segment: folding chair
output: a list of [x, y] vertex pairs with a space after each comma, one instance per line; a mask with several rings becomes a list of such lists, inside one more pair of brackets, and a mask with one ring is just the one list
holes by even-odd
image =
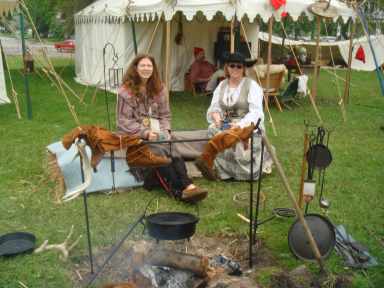
[[[283, 82], [283, 79], [285, 75], [285, 71], [281, 71], [281, 72], [270, 74], [270, 81], [268, 89], [267, 86], [267, 79], [266, 74], [262, 79], [261, 77], [257, 78], [256, 79], [259, 84], [263, 89], [264, 93], [268, 95], [268, 97], [267, 102], [269, 102], [269, 98], [272, 97], [279, 111], [282, 112], [283, 110], [278, 99], [279, 91]], [[265, 103], [267, 105], [270, 103]]]
[[300, 105], [296, 102], [295, 97], [297, 95], [298, 85], [299, 80], [300, 79], [296, 78], [295, 79], [289, 82], [285, 90], [281, 93], [280, 94], [280, 101], [283, 106], [289, 109], [291, 109], [291, 107], [287, 104], [291, 102], [297, 105]]

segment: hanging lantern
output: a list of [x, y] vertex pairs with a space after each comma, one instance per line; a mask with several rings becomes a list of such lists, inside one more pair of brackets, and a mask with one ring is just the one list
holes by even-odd
[[123, 68], [118, 67], [117, 63], [118, 59], [119, 58], [115, 55], [113, 58], [113, 63], [112, 67], [108, 69], [109, 86], [111, 89], [115, 89], [119, 87], [123, 76]]

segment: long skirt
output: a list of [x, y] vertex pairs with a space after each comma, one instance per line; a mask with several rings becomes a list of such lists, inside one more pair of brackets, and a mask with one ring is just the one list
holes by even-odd
[[[251, 152], [250, 148], [246, 149], [245, 150], [243, 142], [239, 142], [234, 146], [225, 150], [217, 155], [214, 164], [216, 170], [219, 178], [222, 179], [249, 180], [251, 175]], [[260, 172], [260, 164], [262, 147], [261, 142], [261, 136], [254, 133], [253, 140], [254, 144], [253, 147], [253, 179], [258, 179]], [[263, 163], [262, 168], [263, 172], [268, 174], [271, 173], [272, 165], [272, 159], [266, 149], [264, 147], [263, 158]], [[211, 137], [223, 131], [211, 124], [208, 128], [208, 136]], [[251, 139], [250, 138], [248, 147], [250, 147], [250, 143]]]

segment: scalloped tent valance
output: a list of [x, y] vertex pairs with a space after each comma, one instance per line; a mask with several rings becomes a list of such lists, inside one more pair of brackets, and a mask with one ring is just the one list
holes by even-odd
[[18, 5], [18, 1], [16, 0], [0, 0], [0, 17], [5, 14], [9, 13], [9, 12], [14, 10], [16, 9]]
[[[130, 0], [99, 0], [84, 9], [75, 15], [75, 19], [76, 23], [90, 23], [94, 22], [101, 23], [112, 23], [123, 22], [129, 19], [133, 19], [138, 22], [149, 22], [159, 17], [164, 16], [165, 20], [171, 20], [174, 15], [179, 11], [183, 13], [188, 21], [191, 21], [199, 12], [203, 14], [209, 22], [217, 13], [221, 13], [229, 21], [235, 14], [240, 18], [247, 17], [251, 23], [259, 15], [265, 22], [273, 15], [277, 21], [281, 20], [281, 12], [287, 12], [295, 21], [304, 12], [310, 19], [314, 16], [308, 11], [308, 7], [316, 1], [312, 0], [287, 0], [287, 4], [275, 11], [270, 3], [270, 0], [185, 0], [164, 1], [158, 0], [141, 0], [136, 3], [132, 4]], [[345, 21], [350, 18], [354, 18], [355, 14], [354, 10], [341, 1], [334, 0], [330, 4], [335, 7], [338, 13], [337, 17], [341, 17]]]

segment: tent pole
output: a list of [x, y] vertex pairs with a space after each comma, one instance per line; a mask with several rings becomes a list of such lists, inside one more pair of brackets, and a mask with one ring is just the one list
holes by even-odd
[[[239, 20], [238, 22], [237, 18], [235, 14], [234, 27], [234, 47], [235, 51], [239, 52], [241, 53], [240, 49], [241, 49], [240, 29]], [[250, 56], [251, 58], [251, 53]]]
[[315, 61], [313, 78], [312, 85], [312, 89], [311, 94], [314, 101], [316, 100], [317, 92], [317, 87], [319, 67], [320, 47], [320, 36], [321, 18], [318, 16], [316, 16], [317, 35], [316, 44]]
[[352, 22], [350, 36], [349, 48], [348, 65], [347, 73], [346, 78], [345, 89], [344, 91], [343, 102], [346, 104], [350, 103], [349, 102], [350, 88], [351, 70], [352, 54], [353, 42], [353, 38], [355, 33], [356, 27], [356, 22]]
[[161, 17], [159, 17], [158, 21], [151, 36], [151, 38], [148, 46], [146, 52], [148, 54], [152, 46], [153, 41], [157, 31], [159, 25], [161, 20]]
[[357, 13], [360, 19], [363, 29], [364, 32], [367, 38], [368, 42], [373, 58], [376, 68], [377, 79], [378, 79], [381, 90], [382, 96], [384, 96], [384, 79], [383, 74], [380, 69], [380, 65], [378, 63], [374, 49], [371, 42], [368, 24], [366, 20], [362, 10], [361, 9], [361, 3], [357, 9]]
[[[27, 116], [30, 121], [32, 118], [32, 103], [30, 95], [28, 75], [25, 69], [23, 69], [24, 71], [23, 75], [24, 77], [24, 81], [25, 93], [27, 105]], [[22, 54], [23, 64], [26, 54], [26, 50], [24, 34], [25, 34], [24, 19], [21, 9], [20, 11], [19, 17], [20, 23], [20, 32], [22, 48]]]
[[137, 55], [138, 51], [137, 42], [136, 35], [135, 24], [133, 19], [132, 18], [130, 19], [132, 32], [133, 39], [134, 49], [135, 55]]
[[298, 204], [300, 208], [303, 208], [304, 202], [304, 187], [305, 177], [307, 166], [307, 158], [306, 156], [309, 144], [308, 125], [305, 125], [304, 136], [304, 152], [302, 162], [301, 171], [300, 188], [298, 200]]
[[269, 107], [269, 94], [268, 92], [270, 88], [270, 67], [272, 63], [272, 36], [273, 20], [273, 16], [271, 16], [269, 20], [268, 31], [268, 47], [267, 62], [266, 77], [267, 75], [266, 82], [266, 90], [265, 94], [266, 94], [265, 108], [268, 109]]
[[231, 23], [231, 28], [230, 33], [231, 31], [230, 38], [230, 53], [234, 53], [235, 49], [235, 43], [234, 43], [235, 41], [234, 36], [235, 38], [234, 33], [234, 24], [236, 16], [237, 15], [235, 15], [232, 20]]
[[302, 225], [305, 234], [315, 258], [319, 265], [321, 271], [325, 271], [324, 262], [322, 258], [317, 244], [308, 225], [300, 208], [296, 200], [289, 183], [288, 179], [280, 162], [267, 136], [263, 132], [262, 136], [262, 140], [270, 154], [272, 159], [276, 166], [277, 173], [278, 173], [283, 183], [283, 185], [288, 195], [288, 197], [291, 201], [295, 210], [296, 210], [297, 217]]
[[165, 70], [165, 83], [167, 91], [167, 97], [169, 101], [170, 82], [170, 42], [171, 24], [171, 20], [170, 20], [166, 22], [166, 54], [165, 59], [166, 57]]

